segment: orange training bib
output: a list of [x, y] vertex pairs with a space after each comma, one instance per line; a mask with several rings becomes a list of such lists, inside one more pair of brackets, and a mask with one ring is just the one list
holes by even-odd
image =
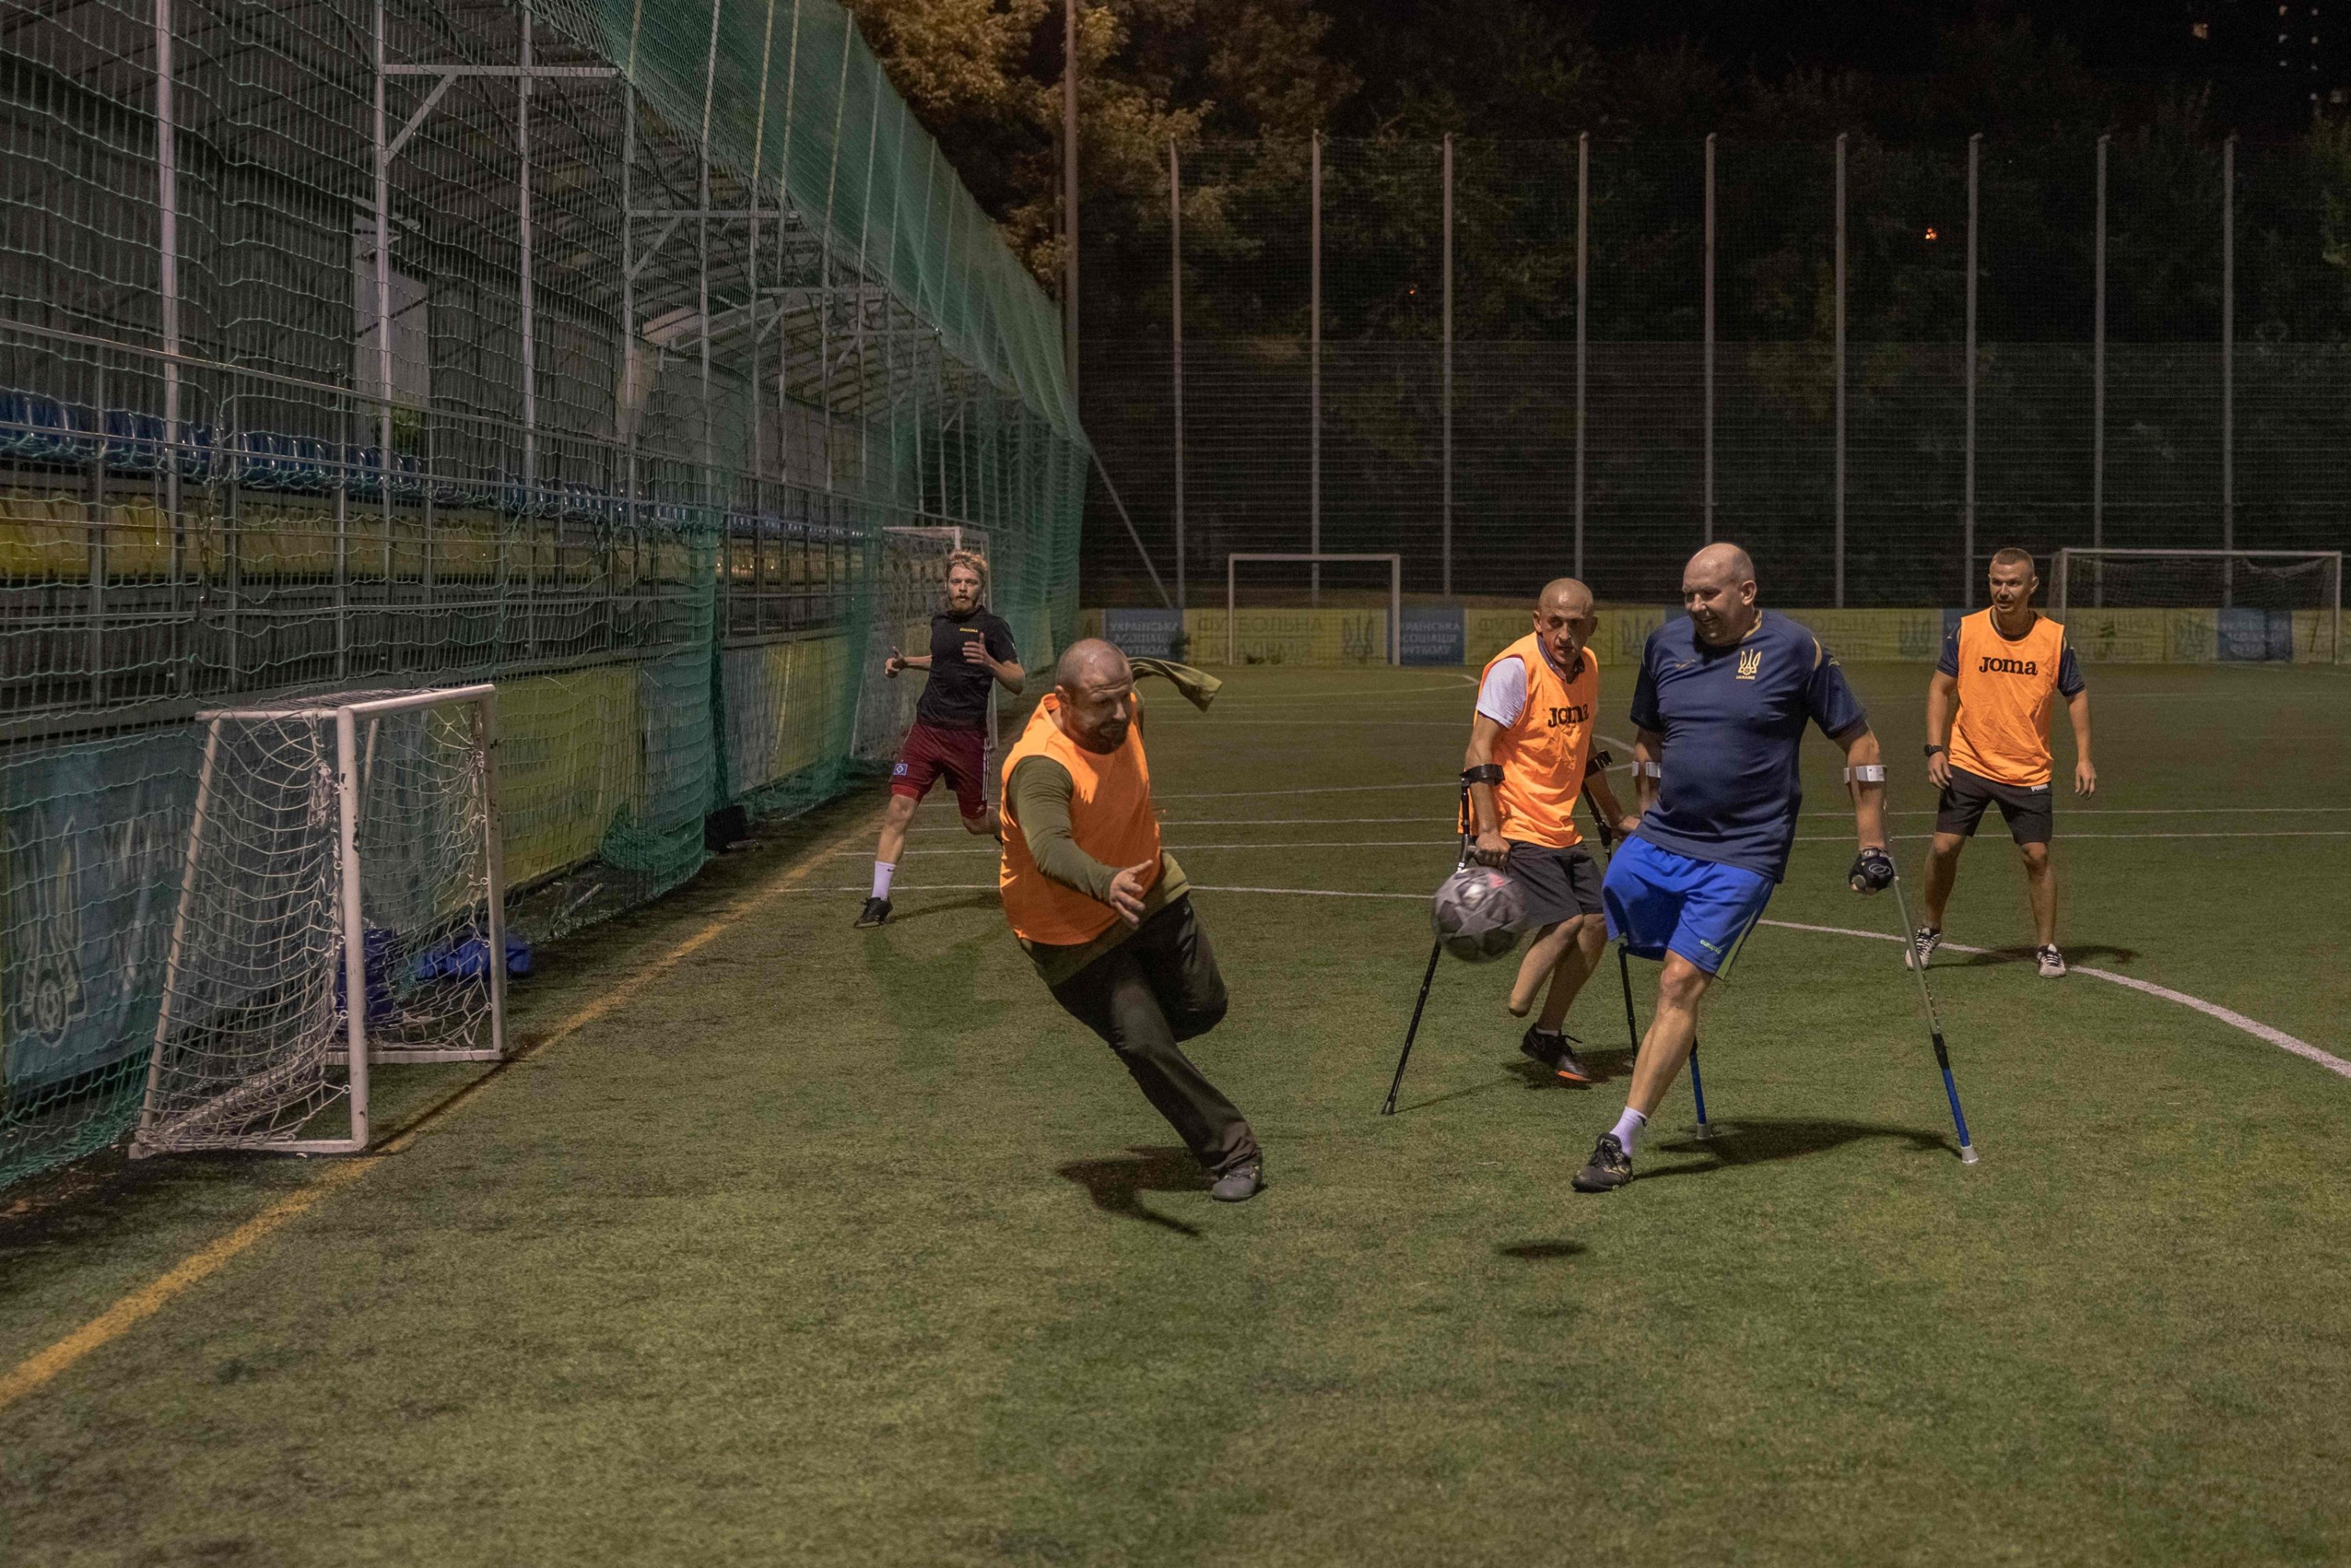
[[1024, 940], [1054, 946], [1072, 946], [1092, 941], [1121, 917], [1111, 906], [1047, 878], [1040, 872], [1013, 811], [1008, 783], [1017, 766], [1030, 757], [1049, 757], [1067, 769], [1074, 784], [1070, 814], [1073, 838], [1079, 848], [1113, 869], [1151, 862], [1144, 891], [1155, 884], [1160, 874], [1161, 831], [1150, 800], [1149, 773], [1141, 735], [1141, 702], [1136, 698], [1135, 724], [1117, 750], [1105, 754], [1089, 751], [1063, 734], [1052, 717], [1059, 706], [1058, 695], [1050, 692], [1040, 702], [1002, 767], [999, 812], [1004, 839], [998, 885], [1011, 929]]
[[1504, 780], [1495, 788], [1500, 831], [1508, 840], [1558, 848], [1574, 847], [1582, 841], [1573, 811], [1583, 789], [1598, 698], [1597, 665], [1588, 650], [1582, 654], [1573, 677], [1562, 677], [1545, 655], [1535, 634], [1531, 633], [1508, 647], [1485, 667], [1489, 672], [1504, 659], [1520, 659], [1527, 671], [1527, 701], [1517, 723], [1505, 728], [1493, 747], [1493, 761], [1503, 768]]

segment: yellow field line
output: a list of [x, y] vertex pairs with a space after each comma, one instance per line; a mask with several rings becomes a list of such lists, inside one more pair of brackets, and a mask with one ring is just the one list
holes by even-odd
[[[421, 1113], [371, 1154], [329, 1165], [316, 1180], [270, 1204], [254, 1218], [195, 1252], [156, 1279], [130, 1292], [82, 1326], [0, 1375], [0, 1411], [46, 1385], [86, 1356], [116, 1340], [235, 1259], [333, 1194], [360, 1180], [391, 1155], [400, 1153], [439, 1122], [486, 1091], [502, 1074], [503, 1063]], [[807, 878], [829, 858], [823, 851], [810, 851], [799, 864], [761, 888], [747, 900], [725, 911], [668, 952], [513, 1053], [507, 1063], [540, 1053], [623, 1007], [685, 959]], [[852, 831], [869, 832], [871, 823]]]

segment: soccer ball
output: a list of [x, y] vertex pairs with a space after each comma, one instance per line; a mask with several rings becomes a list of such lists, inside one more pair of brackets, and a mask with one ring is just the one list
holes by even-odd
[[1432, 923], [1443, 950], [1464, 962], [1479, 963], [1504, 956], [1515, 948], [1525, 909], [1523, 894], [1518, 884], [1498, 869], [1473, 865], [1458, 871], [1440, 885], [1432, 901]]

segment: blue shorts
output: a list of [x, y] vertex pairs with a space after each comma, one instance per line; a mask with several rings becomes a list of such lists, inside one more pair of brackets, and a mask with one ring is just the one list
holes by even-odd
[[1635, 956], [1661, 960], [1668, 950], [1679, 954], [1708, 975], [1719, 974], [1767, 905], [1775, 885], [1768, 877], [1748, 869], [1683, 856], [1636, 837], [1626, 840], [1611, 859], [1602, 890], [1610, 935]]

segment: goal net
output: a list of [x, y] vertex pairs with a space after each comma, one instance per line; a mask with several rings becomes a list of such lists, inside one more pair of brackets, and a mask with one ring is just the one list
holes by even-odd
[[[988, 556], [988, 531], [966, 526], [892, 527], [883, 529], [874, 605], [862, 670], [853, 752], [862, 761], [891, 761], [913, 718], [925, 679], [914, 671], [894, 680], [887, 678], [883, 665], [893, 647], [910, 657], [929, 653], [930, 618], [944, 606], [949, 557], [960, 549]], [[991, 688], [988, 720], [989, 749], [992, 755], [998, 738], [995, 690]], [[995, 587], [992, 566], [987, 589]], [[993, 605], [984, 592], [983, 605]]]
[[204, 741], [133, 1155], [203, 1149], [261, 1148], [299, 1153], [353, 1153], [367, 1146], [370, 1063], [493, 1060], [504, 1055], [503, 1008], [507, 956], [494, 769], [495, 687], [484, 685], [435, 692], [340, 695], [308, 704], [200, 714]]
[[1393, 664], [1400, 662], [1402, 610], [1400, 554], [1302, 552], [1240, 552], [1228, 555], [1223, 614], [1200, 617], [1198, 656], [1231, 663], [1329, 666]]
[[2342, 552], [2085, 549], [2060, 550], [2053, 561], [2047, 601], [2081, 658], [2159, 662], [2338, 662], [2341, 657]]

